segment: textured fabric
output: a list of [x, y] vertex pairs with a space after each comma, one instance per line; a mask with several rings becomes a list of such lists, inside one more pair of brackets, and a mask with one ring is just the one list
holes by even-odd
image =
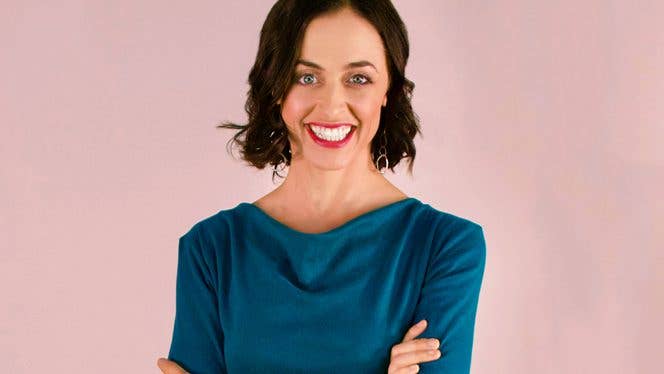
[[400, 343], [409, 327], [422, 319], [427, 319], [428, 327], [418, 338], [436, 338], [440, 340], [442, 356], [435, 361], [420, 363], [420, 373], [462, 374], [470, 371], [475, 319], [485, 263], [486, 252], [483, 228], [472, 221], [441, 211], [410, 197], [362, 214], [331, 230], [314, 234], [297, 231], [278, 221], [251, 203], [243, 202], [230, 209], [223, 210], [194, 224], [180, 239], [176, 283], [176, 311], [169, 357], [191, 373], [387, 373], [392, 345]]

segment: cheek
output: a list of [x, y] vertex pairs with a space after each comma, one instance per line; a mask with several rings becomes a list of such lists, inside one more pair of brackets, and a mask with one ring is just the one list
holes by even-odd
[[314, 103], [309, 95], [305, 95], [301, 90], [293, 89], [288, 95], [284, 101], [282, 107], [282, 116], [284, 120], [289, 127], [297, 127]]
[[371, 96], [367, 95], [354, 101], [353, 107], [356, 114], [361, 121], [366, 122], [378, 122], [381, 110], [382, 98], [374, 95]]
[[[316, 93], [306, 89], [301, 89], [294, 87], [282, 103], [282, 116], [287, 125], [291, 128], [297, 128], [306, 116], [315, 111], [316, 105], [320, 100], [316, 97]], [[349, 115], [355, 117], [360, 121], [367, 124], [375, 122], [378, 123], [383, 98], [383, 94], [380, 92], [358, 90], [348, 92], [345, 100], [349, 107], [353, 113]]]

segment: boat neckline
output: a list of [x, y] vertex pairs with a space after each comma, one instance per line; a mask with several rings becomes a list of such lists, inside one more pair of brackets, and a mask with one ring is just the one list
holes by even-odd
[[411, 202], [420, 201], [414, 197], [407, 197], [400, 200], [384, 205], [361, 214], [331, 229], [317, 233], [310, 233], [301, 231], [293, 228], [276, 219], [255, 204], [248, 202], [241, 202], [238, 206], [244, 206], [249, 208], [279, 228], [286, 231], [297, 235], [309, 237], [321, 237], [333, 235], [351, 226], [359, 221], [396, 207]]

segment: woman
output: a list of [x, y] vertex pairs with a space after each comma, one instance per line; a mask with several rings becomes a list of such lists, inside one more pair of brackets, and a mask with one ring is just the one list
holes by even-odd
[[[409, 101], [414, 86], [404, 75], [409, 49], [405, 26], [389, 0], [353, 1], [282, 0], [273, 6], [262, 29], [257, 60], [249, 76], [248, 125], [224, 124], [219, 127], [240, 129], [233, 139], [242, 147], [243, 159], [261, 169], [267, 164], [290, 166], [282, 185], [253, 203], [244, 202], [198, 222], [180, 238], [177, 277], [176, 313], [169, 359], [157, 360], [163, 373], [225, 373], [230, 372], [311, 373], [353, 372], [358, 373], [469, 373], [474, 325], [485, 260], [485, 245], [482, 226], [463, 218], [445, 213], [404, 194], [383, 176], [384, 169], [395, 167], [403, 157], [410, 158], [409, 173], [416, 153], [412, 139], [420, 130]], [[415, 338], [426, 330], [426, 337]]]

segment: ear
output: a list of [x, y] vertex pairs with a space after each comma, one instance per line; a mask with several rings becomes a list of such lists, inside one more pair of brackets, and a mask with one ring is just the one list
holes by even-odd
[[382, 106], [385, 107], [387, 102], [387, 94], [386, 94], [383, 101]]

